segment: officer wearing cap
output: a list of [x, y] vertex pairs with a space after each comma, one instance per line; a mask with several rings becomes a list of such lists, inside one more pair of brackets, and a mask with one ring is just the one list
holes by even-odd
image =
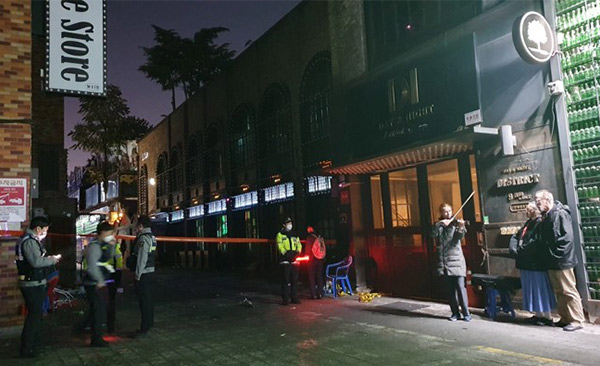
[[283, 221], [282, 228], [276, 237], [276, 241], [279, 252], [281, 256], [280, 266], [281, 270], [281, 279], [282, 305], [288, 305], [291, 297], [291, 302], [295, 304], [300, 304], [297, 294], [297, 286], [299, 270], [298, 263], [295, 263], [295, 259], [302, 250], [302, 245], [297, 235], [292, 230], [292, 220], [288, 217]]
[[116, 242], [114, 227], [105, 221], [97, 225], [97, 236], [86, 248], [84, 252], [84, 266], [86, 269], [84, 276], [84, 285], [87, 299], [89, 306], [89, 318], [91, 325], [92, 336], [90, 346], [95, 347], [107, 347], [108, 343], [103, 339], [102, 324], [105, 322], [107, 313], [106, 306], [107, 298], [106, 285], [115, 269], [110, 263], [113, 259]]
[[15, 261], [18, 273], [18, 284], [24, 299], [27, 313], [21, 336], [20, 357], [35, 357], [39, 355], [39, 348], [41, 344], [41, 332], [43, 313], [43, 302], [46, 295], [47, 275], [53, 270], [53, 266], [59, 261], [61, 255], [47, 256], [42, 241], [46, 236], [50, 224], [47, 218], [40, 216], [32, 218], [29, 227], [16, 243], [15, 250]]

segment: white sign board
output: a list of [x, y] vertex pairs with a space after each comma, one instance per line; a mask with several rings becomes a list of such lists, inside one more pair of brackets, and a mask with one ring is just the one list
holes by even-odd
[[480, 109], [470, 112], [464, 114], [465, 126], [469, 126], [475, 124], [482, 123], [482, 118]]
[[27, 206], [28, 202], [27, 197], [27, 179], [5, 178], [0, 180], [0, 222], [21, 222], [26, 221], [27, 215]]
[[106, 89], [106, 0], [47, 0], [47, 25], [46, 84], [46, 90], [65, 94], [105, 96]]

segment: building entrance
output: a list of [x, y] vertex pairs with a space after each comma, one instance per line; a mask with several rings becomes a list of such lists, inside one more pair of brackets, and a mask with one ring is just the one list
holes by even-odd
[[436, 274], [437, 254], [436, 246], [430, 235], [432, 224], [439, 220], [439, 206], [443, 203], [450, 203], [456, 211], [468, 196], [475, 190], [474, 198], [469, 201], [458, 217], [469, 221], [468, 233], [463, 243], [463, 248], [469, 269], [480, 272], [482, 252], [479, 248], [482, 226], [474, 155], [465, 154], [445, 160], [409, 168], [370, 176], [370, 186], [372, 222], [368, 237], [368, 246], [370, 259], [369, 278], [374, 283], [370, 284], [378, 290], [406, 297], [434, 299], [445, 299], [442, 283]]

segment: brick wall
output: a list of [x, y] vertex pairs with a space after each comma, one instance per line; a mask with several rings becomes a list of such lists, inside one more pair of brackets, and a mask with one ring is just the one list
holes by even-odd
[[[30, 178], [31, 163], [31, 27], [30, 2], [13, 0], [0, 3], [0, 65], [0, 149], [3, 153], [0, 159], [0, 178]], [[22, 322], [22, 317], [18, 315], [18, 308], [23, 302], [17, 285], [16, 270], [14, 264], [14, 251], [15, 239], [3, 237], [0, 241], [0, 327], [15, 325]]]

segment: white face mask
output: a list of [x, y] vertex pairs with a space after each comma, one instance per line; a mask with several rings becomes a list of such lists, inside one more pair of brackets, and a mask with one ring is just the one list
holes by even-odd
[[289, 223], [285, 225], [286, 230], [291, 231], [293, 226], [291, 225], [293, 224]]
[[109, 243], [113, 241], [115, 241], [115, 236], [113, 235], [109, 235], [105, 237], [104, 237], [103, 241], [107, 243]]
[[47, 235], [47, 232], [43, 232], [41, 233], [36, 235], [36, 236], [39, 242], [40, 241], [41, 241], [45, 239]]

